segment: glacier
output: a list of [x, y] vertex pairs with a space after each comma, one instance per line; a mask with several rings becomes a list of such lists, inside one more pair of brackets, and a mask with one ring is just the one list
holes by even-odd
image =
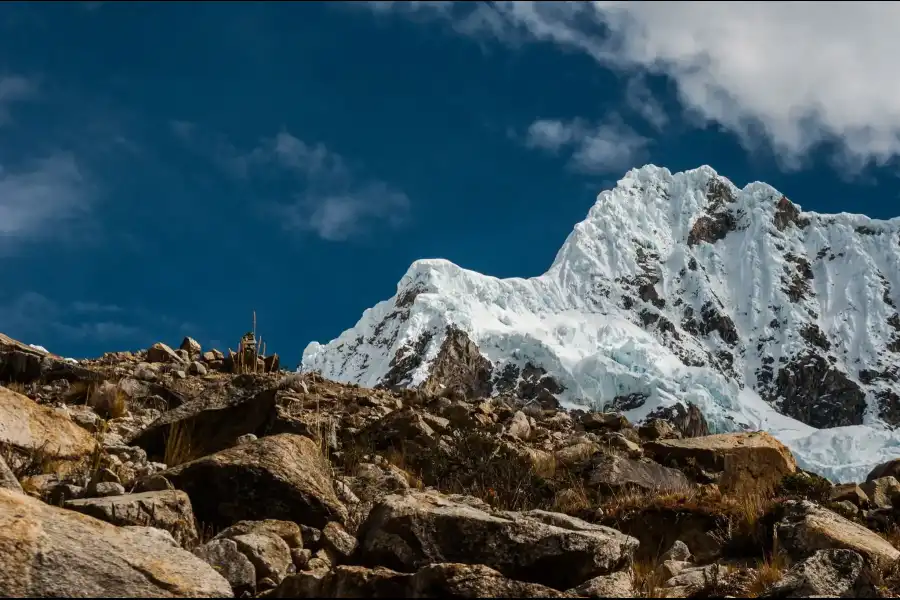
[[536, 365], [559, 383], [558, 399], [566, 408], [614, 408], [618, 398], [637, 393], [643, 402], [622, 412], [632, 421], [640, 421], [659, 408], [690, 402], [698, 406], [715, 432], [766, 430], [789, 446], [801, 467], [838, 482], [861, 481], [875, 464], [900, 457], [900, 373], [900, 319], [895, 308], [900, 275], [900, 219], [876, 220], [862, 215], [804, 212], [767, 183], [756, 182], [739, 189], [709, 166], [674, 174], [665, 168], [649, 165], [629, 171], [613, 189], [602, 192], [584, 220], [573, 228], [547, 272], [537, 277], [500, 279], [469, 271], [441, 258], [415, 261], [397, 285], [397, 294], [365, 311], [356, 325], [325, 345], [313, 341], [306, 347], [299, 370], [318, 372], [329, 379], [371, 387], [385, 384], [403, 362], [402, 386], [423, 386], [451, 326], [465, 333], [498, 373], [508, 366]]

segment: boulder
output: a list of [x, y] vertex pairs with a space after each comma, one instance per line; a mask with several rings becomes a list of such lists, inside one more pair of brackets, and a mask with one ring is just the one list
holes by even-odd
[[124, 486], [117, 482], [112, 482], [102, 481], [90, 487], [89, 491], [93, 497], [111, 497], [120, 496], [125, 494]]
[[230, 539], [215, 539], [194, 550], [194, 554], [213, 568], [225, 578], [233, 590], [235, 596], [240, 597], [247, 593], [254, 594], [256, 589], [256, 574], [255, 567], [247, 556], [239, 551], [237, 543]]
[[611, 528], [591, 524], [562, 514], [539, 511], [520, 513], [493, 511], [484, 503], [468, 497], [442, 495], [436, 492], [427, 491], [387, 496], [374, 506], [359, 533], [361, 559], [365, 564], [386, 566], [399, 571], [412, 572], [427, 564], [443, 562], [457, 562], [486, 565], [513, 579], [538, 583], [559, 589], [568, 589], [598, 575], [604, 575], [628, 566], [638, 541]]
[[178, 489], [184, 490], [189, 495], [195, 514], [200, 521], [219, 526], [227, 526], [241, 520], [281, 519], [322, 528], [330, 521], [346, 522], [348, 512], [335, 495], [329, 469], [316, 443], [306, 437], [290, 434], [279, 434], [258, 439], [167, 470], [162, 474]]
[[618, 413], [586, 413], [581, 419], [581, 423], [586, 431], [606, 430], [613, 431], [618, 431], [629, 426], [627, 419], [622, 415]]
[[449, 426], [449, 420], [412, 409], [400, 409], [392, 412], [372, 423], [360, 432], [359, 439], [379, 451], [399, 447], [401, 444], [408, 447], [430, 448], [436, 444], [440, 432], [435, 429]]
[[151, 363], [179, 363], [183, 362], [182, 359], [172, 348], [165, 344], [160, 342], [153, 345], [147, 351], [147, 360]]
[[900, 495], [900, 482], [893, 476], [886, 476], [875, 479], [869, 480], [859, 486], [861, 490], [866, 496], [874, 508], [880, 508], [889, 509], [893, 507], [893, 498]]
[[521, 411], [516, 411], [507, 426], [507, 433], [516, 438], [522, 440], [527, 440], [531, 435], [531, 425], [527, 416]]
[[180, 461], [185, 462], [231, 447], [237, 438], [248, 433], [261, 435], [267, 431], [276, 417], [276, 389], [257, 390], [253, 387], [249, 390], [232, 385], [219, 395], [204, 394], [164, 413], [145, 428], [129, 436], [126, 441], [130, 445], [141, 446], [152, 460], [163, 462], [172, 461], [176, 450]]
[[569, 593], [575, 596], [593, 598], [634, 598], [638, 597], [637, 593], [634, 587], [632, 574], [626, 571], [620, 571], [609, 575], [598, 576], [589, 580], [569, 591]]
[[538, 584], [512, 580], [505, 577], [494, 569], [481, 565], [443, 563], [425, 566], [414, 574], [400, 573], [383, 567], [339, 566], [331, 571], [305, 572], [287, 577], [271, 596], [275, 598], [501, 598], [553, 598], [578, 597], [573, 594], [561, 592]]
[[376, 495], [401, 491], [409, 489], [409, 475], [398, 467], [386, 461], [381, 461], [377, 464], [365, 462], [357, 465], [354, 475], [358, 483], [366, 487], [371, 493], [366, 495]]
[[288, 567], [293, 564], [290, 549], [286, 542], [279, 536], [264, 532], [241, 534], [231, 538], [237, 545], [238, 550], [247, 557], [254, 566], [256, 575], [257, 581], [267, 577], [276, 582], [280, 582], [288, 572]]
[[189, 553], [173, 546], [157, 536], [147, 534], [144, 529], [120, 528], [76, 512], [51, 506], [22, 494], [0, 489], [0, 597], [230, 597], [234, 594], [227, 581], [207, 564]]
[[584, 463], [596, 453], [599, 452], [601, 447], [595, 442], [585, 439], [581, 439], [555, 451], [554, 456], [556, 463], [561, 466], [570, 467]]
[[337, 564], [345, 562], [352, 556], [357, 546], [357, 540], [351, 535], [338, 523], [332, 522], [326, 525], [322, 532], [322, 544], [327, 553], [332, 564]]
[[865, 492], [854, 482], [849, 484], [839, 484], [834, 486], [831, 491], [829, 497], [829, 501], [838, 503], [846, 501], [857, 507], [867, 507], [869, 504], [869, 499]]
[[871, 579], [867, 576], [865, 560], [859, 553], [845, 549], [829, 549], [818, 551], [808, 558], [792, 566], [790, 570], [761, 597], [772, 598], [837, 597], [863, 598], [868, 597], [879, 597]]
[[187, 352], [188, 356], [192, 358], [199, 357], [202, 351], [202, 348], [199, 342], [188, 336], [186, 336], [183, 340], [179, 347], [180, 350]]
[[669, 549], [661, 555], [660, 559], [664, 561], [672, 560], [675, 561], [689, 561], [692, 556], [689, 548], [683, 541], [677, 540]]
[[775, 528], [780, 546], [796, 559], [806, 558], [820, 550], [835, 549], [846, 549], [855, 551], [871, 562], [879, 564], [889, 564], [900, 558], [900, 552], [876, 533], [833, 512], [808, 501], [790, 501], [785, 503]]
[[213, 539], [230, 539], [237, 536], [255, 533], [273, 535], [282, 539], [290, 549], [303, 547], [303, 540], [301, 527], [294, 522], [271, 519], [257, 521], [240, 521], [218, 533]]
[[786, 446], [764, 431], [751, 433], [732, 433], [682, 439], [658, 440], [644, 444], [644, 451], [663, 465], [684, 467], [696, 465], [708, 472], [716, 473], [717, 483], [722, 492], [736, 495], [751, 494], [766, 494], [776, 488], [785, 476], [797, 472], [795, 459]]
[[168, 491], [156, 491], [99, 498], [72, 500], [65, 502], [65, 507], [119, 526], [149, 526], [168, 531], [179, 544], [191, 549], [198, 540], [191, 504], [187, 494], [181, 491], [170, 490]]
[[406, 597], [413, 598], [554, 598], [577, 597], [573, 594], [564, 593], [540, 584], [510, 579], [493, 569], [484, 565], [460, 564], [444, 564], [430, 565], [422, 568], [412, 577], [406, 590]]
[[655, 462], [635, 460], [612, 454], [599, 454], [593, 460], [593, 470], [590, 475], [589, 480], [590, 485], [599, 488], [604, 492], [609, 493], [637, 488], [650, 491], [669, 492], [687, 492], [694, 486], [681, 471], [663, 466]]
[[676, 439], [681, 437], [681, 433], [669, 421], [657, 418], [647, 420], [638, 429], [638, 433], [641, 438], [650, 441], [662, 439]]
[[661, 407], [653, 411], [648, 415], [647, 420], [661, 419], [671, 424], [678, 433], [678, 436], [688, 438], [709, 436], [710, 432], [708, 424], [700, 409], [692, 403], [688, 402], [686, 406], [681, 403], [666, 407]]
[[345, 565], [336, 567], [333, 571], [303, 572], [286, 577], [270, 597], [277, 598], [406, 598], [406, 591], [412, 576], [381, 567], [372, 568]]
[[893, 460], [882, 463], [873, 468], [867, 476], [865, 481], [872, 481], [883, 477], [892, 476], [896, 478], [900, 478], [900, 459], [893, 459]]
[[27, 464], [30, 470], [38, 469], [43, 473], [53, 473], [60, 477], [83, 475], [89, 469], [91, 459], [97, 450], [97, 443], [89, 433], [75, 423], [62, 411], [39, 405], [29, 398], [0, 386], [0, 447], [6, 447], [10, 468], [16, 469]]
[[23, 490], [19, 482], [12, 471], [8, 466], [1, 454], [0, 457], [0, 488], [19, 492], [23, 494]]

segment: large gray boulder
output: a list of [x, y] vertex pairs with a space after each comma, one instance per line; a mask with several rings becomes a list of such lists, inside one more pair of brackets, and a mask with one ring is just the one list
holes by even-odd
[[168, 542], [165, 535], [148, 535], [147, 528], [118, 527], [76, 512], [51, 506], [23, 494], [0, 488], [0, 597], [230, 597], [234, 594], [227, 581], [205, 562]]
[[521, 513], [496, 511], [474, 498], [444, 495], [431, 491], [386, 496], [374, 506], [359, 533], [360, 557], [365, 564], [385, 566], [402, 572], [414, 572], [428, 564], [439, 563], [481, 564], [496, 570], [511, 579], [542, 584], [562, 590], [572, 588], [593, 577], [610, 573], [627, 567], [638, 545], [637, 540], [610, 528], [592, 524], [563, 514], [535, 511]]
[[348, 512], [336, 496], [330, 471], [318, 445], [307, 437], [291, 434], [279, 434], [248, 442], [170, 469], [161, 474], [177, 488], [188, 493], [198, 521], [219, 526], [229, 526], [240, 520], [278, 519], [321, 528], [331, 521], [346, 522]]
[[192, 548], [198, 540], [191, 504], [187, 494], [178, 490], [164, 490], [96, 498], [72, 500], [65, 502], [65, 507], [119, 526], [137, 525], [154, 527], [168, 531], [179, 544], [187, 548]]

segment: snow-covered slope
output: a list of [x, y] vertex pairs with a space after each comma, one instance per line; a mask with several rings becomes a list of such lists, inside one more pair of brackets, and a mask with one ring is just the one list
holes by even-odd
[[357, 325], [326, 345], [311, 343], [305, 350], [301, 370], [318, 371], [331, 379], [365, 385], [439, 386], [451, 370], [447, 357], [465, 354], [466, 343], [478, 348], [466, 359], [467, 393], [500, 393], [508, 391], [545, 398], [551, 394], [568, 406], [615, 407], [635, 421], [676, 402], [698, 404], [716, 432], [765, 428], [791, 447], [802, 466], [840, 481], [862, 479], [874, 464], [900, 455], [900, 435], [889, 427], [900, 423], [900, 322], [896, 306], [900, 284], [900, 219], [879, 222], [860, 215], [804, 213], [771, 186], [755, 182], [740, 190], [708, 166], [678, 174], [650, 165], [629, 172], [613, 190], [601, 193], [586, 219], [571, 232], [547, 273], [534, 279], [499, 279], [466, 270], [444, 260], [417, 260], [399, 282], [396, 295], [366, 311]]

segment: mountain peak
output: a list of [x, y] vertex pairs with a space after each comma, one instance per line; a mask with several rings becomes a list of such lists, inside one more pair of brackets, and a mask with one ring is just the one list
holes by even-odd
[[[900, 219], [879, 222], [860, 215], [806, 213], [774, 188], [758, 181], [739, 188], [708, 166], [674, 174], [662, 167], [649, 165], [629, 171], [613, 189], [602, 192], [584, 220], [574, 227], [546, 274], [532, 278], [499, 279], [473, 272], [441, 259], [416, 260], [399, 282], [396, 295], [366, 311], [357, 325], [326, 345], [310, 344], [300, 367], [339, 381], [396, 387], [461, 387], [469, 393], [523, 394], [566, 405], [622, 410], [630, 420], [640, 420], [670, 406], [691, 403], [700, 408], [715, 432], [766, 429], [792, 447], [800, 463], [839, 480], [857, 478], [876, 463], [900, 453], [900, 440], [889, 428], [900, 423], [900, 316], [895, 308], [900, 287]], [[874, 442], [863, 462], [841, 453], [862, 426]], [[446, 368], [448, 355], [461, 361], [457, 367]]]

